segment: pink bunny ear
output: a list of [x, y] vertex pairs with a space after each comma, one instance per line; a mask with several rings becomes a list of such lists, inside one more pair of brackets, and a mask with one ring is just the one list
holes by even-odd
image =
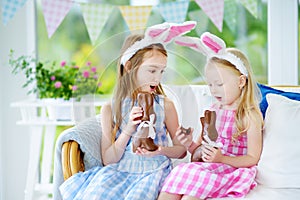
[[188, 21], [181, 24], [171, 24], [171, 27], [169, 33], [167, 37], [164, 41], [166, 43], [170, 42], [173, 39], [180, 35], [182, 35], [190, 31], [195, 28], [196, 24], [196, 22], [194, 21]]
[[205, 35], [202, 39], [203, 43], [216, 53], [218, 53], [222, 48], [220, 45], [215, 42], [210, 38], [206, 36]]
[[148, 35], [153, 38], [159, 36], [160, 35], [168, 29], [169, 28], [165, 28], [163, 29], [157, 29], [149, 30]]
[[202, 43], [212, 51], [217, 54], [225, 51], [226, 47], [226, 45], [224, 41], [220, 38], [208, 32], [206, 32], [201, 35], [201, 39]]
[[208, 32], [206, 32], [201, 35], [201, 41], [208, 54], [209, 57], [215, 57], [226, 60], [236, 67], [241, 73], [247, 76], [248, 76], [248, 72], [243, 62], [239, 57], [234, 54], [227, 52], [226, 51], [226, 45], [224, 41], [220, 38]]
[[175, 39], [175, 43], [182, 46], [186, 46], [191, 48], [205, 55], [206, 55], [205, 48], [204, 48], [202, 43], [201, 42], [200, 38], [185, 36], [180, 36], [182, 37], [178, 37]]
[[120, 62], [121, 64], [125, 65], [125, 64], [137, 51], [146, 47], [150, 45], [150, 44], [154, 44], [159, 43], [165, 46], [166, 45], [172, 41], [177, 37], [186, 33], [193, 29], [196, 25], [196, 21], [190, 21], [180, 24], [164, 23], [152, 26], [146, 29], [145, 33], [145, 37], [141, 40], [136, 42], [125, 51], [121, 57]]
[[152, 26], [147, 29], [145, 33], [145, 37], [151, 36], [149, 37], [153, 38], [160, 37], [161, 35], [166, 34], [166, 32], [170, 27], [171, 26], [167, 23], [162, 23], [164, 24], [160, 24]]

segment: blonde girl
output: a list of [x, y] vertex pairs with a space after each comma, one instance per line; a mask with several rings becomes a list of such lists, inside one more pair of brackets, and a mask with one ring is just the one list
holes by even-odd
[[[64, 199], [112, 200], [120, 199], [124, 200], [153, 200], [157, 199], [159, 191], [165, 178], [171, 170], [172, 166], [170, 158], [178, 158], [186, 156], [186, 150], [184, 146], [180, 144], [175, 135], [178, 125], [178, 118], [176, 110], [172, 101], [165, 96], [162, 88], [160, 82], [167, 65], [167, 53], [164, 46], [176, 37], [187, 32], [195, 27], [195, 23], [191, 23], [187, 22], [182, 24], [170, 24], [166, 23], [149, 27], [146, 31], [145, 35], [132, 35], [128, 37], [124, 43], [120, 60], [118, 66], [118, 75], [117, 83], [112, 100], [101, 108], [101, 119], [102, 129], [101, 150], [102, 160], [104, 167], [96, 167], [83, 173], [76, 174], [68, 179], [60, 188], [63, 198]], [[132, 137], [137, 132], [137, 128], [141, 121], [140, 117], [144, 114], [142, 108], [137, 105], [137, 93], [141, 91], [154, 94], [154, 102], [153, 106], [156, 120], [154, 125], [155, 131], [154, 143], [158, 145], [158, 149], [154, 151], [150, 151], [140, 147], [134, 152], [132, 146]], [[167, 137], [168, 132], [172, 140], [173, 145], [169, 147]]]
[[216, 112], [216, 127], [218, 134], [217, 142], [222, 144], [222, 147], [216, 148], [208, 144], [203, 142], [201, 136], [197, 141], [193, 142], [192, 137], [177, 133], [177, 139], [192, 153], [199, 147], [202, 151], [202, 158], [203, 162], [197, 162], [185, 163], [175, 167], [165, 181], [162, 191], [158, 199], [168, 200], [169, 199], [175, 200], [180, 199], [200, 199], [230, 197], [243, 197], [255, 186], [256, 164], [258, 163], [262, 149], [262, 131], [263, 121], [261, 113], [259, 109], [259, 91], [253, 77], [249, 61], [243, 53], [235, 48], [226, 48], [225, 43], [219, 38], [209, 33], [204, 33], [200, 38], [185, 38], [184, 42], [178, 41], [181, 45], [192, 47], [207, 56], [207, 62], [205, 68], [205, 78], [211, 92], [212, 96], [216, 99], [216, 103], [210, 108]]

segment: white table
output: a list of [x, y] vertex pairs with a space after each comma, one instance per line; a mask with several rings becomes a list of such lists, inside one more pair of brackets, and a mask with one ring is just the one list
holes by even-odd
[[[76, 102], [72, 101], [47, 101], [34, 99], [32, 100], [25, 100], [11, 103], [11, 106], [19, 108], [22, 116], [22, 120], [17, 122], [18, 125], [28, 125], [30, 128], [30, 141], [29, 160], [26, 183], [25, 196], [24, 200], [33, 200], [35, 195], [41, 195], [44, 199], [48, 199], [49, 194], [52, 194], [52, 183], [51, 179], [53, 155], [55, 140], [56, 126], [72, 126], [86, 118], [95, 116], [97, 112], [97, 107], [100, 108], [105, 102], [109, 101], [109, 96], [102, 97], [104, 98], [91, 99], [87, 101]], [[60, 120], [58, 116], [53, 117], [48, 115], [50, 114], [49, 110], [50, 108], [59, 111], [64, 110], [65, 114], [64, 119]], [[66, 110], [70, 110], [69, 119], [66, 118]], [[42, 153], [42, 159], [40, 164], [40, 157]]]

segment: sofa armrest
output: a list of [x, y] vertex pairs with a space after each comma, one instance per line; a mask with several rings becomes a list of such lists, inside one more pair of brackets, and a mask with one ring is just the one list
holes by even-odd
[[[75, 171], [79, 171], [88, 170], [96, 166], [102, 166], [102, 161], [100, 151], [101, 135], [101, 127], [100, 120], [101, 116], [97, 115], [96, 117], [90, 118], [72, 127], [65, 130], [61, 133], [56, 141], [55, 148], [54, 166], [53, 183], [53, 196], [55, 200], [62, 200], [58, 187], [64, 182], [66, 176], [67, 177], [75, 173]], [[69, 171], [68, 174], [64, 175], [65, 171], [69, 170], [64, 163], [69, 163], [69, 168], [71, 163], [73, 166], [73, 170]], [[67, 144], [71, 141], [74, 141], [74, 143], [71, 142], [72, 145]], [[77, 165], [74, 163], [79, 163]], [[82, 165], [84, 167], [82, 170]], [[75, 146], [78, 144], [78, 147]], [[83, 163], [81, 166], [81, 162]]]
[[69, 141], [65, 142], [64, 142], [62, 146], [61, 161], [62, 159], [62, 168], [64, 179], [65, 180], [66, 180], [71, 176], [81, 171], [84, 171], [83, 153], [80, 148], [80, 146], [76, 141], [72, 140]]

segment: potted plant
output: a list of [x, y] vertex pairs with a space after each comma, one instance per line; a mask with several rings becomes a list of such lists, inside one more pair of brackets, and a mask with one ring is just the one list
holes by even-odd
[[102, 83], [98, 82], [99, 76], [97, 71], [97, 67], [92, 65], [91, 61], [87, 61], [84, 65], [79, 68], [80, 69], [75, 77], [75, 79], [74, 83], [72, 87], [73, 97], [79, 99], [86, 95], [97, 94], [104, 94], [101, 90]]
[[102, 94], [100, 89], [101, 85], [98, 81], [97, 67], [92, 65], [92, 63], [88, 61], [86, 64], [80, 67], [73, 62], [62, 61], [58, 63], [57, 61], [48, 61], [44, 62], [38, 61], [32, 56], [28, 56], [24, 55], [14, 59], [14, 51], [11, 49], [9, 57], [9, 64], [13, 67], [12, 72], [13, 74], [24, 73], [26, 78], [26, 82], [22, 86], [29, 88], [28, 94], [36, 94], [38, 99], [49, 98], [55, 98], [53, 99], [62, 98], [68, 100], [75, 97], [78, 101], [83, 96], [87, 94]]
[[92, 63], [88, 61], [83, 66], [79, 66], [74, 62], [69, 62], [63, 61], [59, 62], [55, 61], [50, 62], [50, 61], [43, 62], [39, 61], [32, 56], [28, 56], [24, 55], [14, 59], [14, 51], [11, 49], [9, 57], [9, 63], [12, 68], [12, 74], [24, 73], [26, 80], [22, 87], [29, 88], [28, 94], [36, 94], [36, 98], [46, 100], [49, 104], [49, 99], [53, 100], [54, 99], [62, 100], [66, 101], [70, 100], [79, 101], [83, 96], [93, 94], [102, 94], [101, 89], [101, 83], [98, 82], [98, 78], [97, 67], [92, 65]]

